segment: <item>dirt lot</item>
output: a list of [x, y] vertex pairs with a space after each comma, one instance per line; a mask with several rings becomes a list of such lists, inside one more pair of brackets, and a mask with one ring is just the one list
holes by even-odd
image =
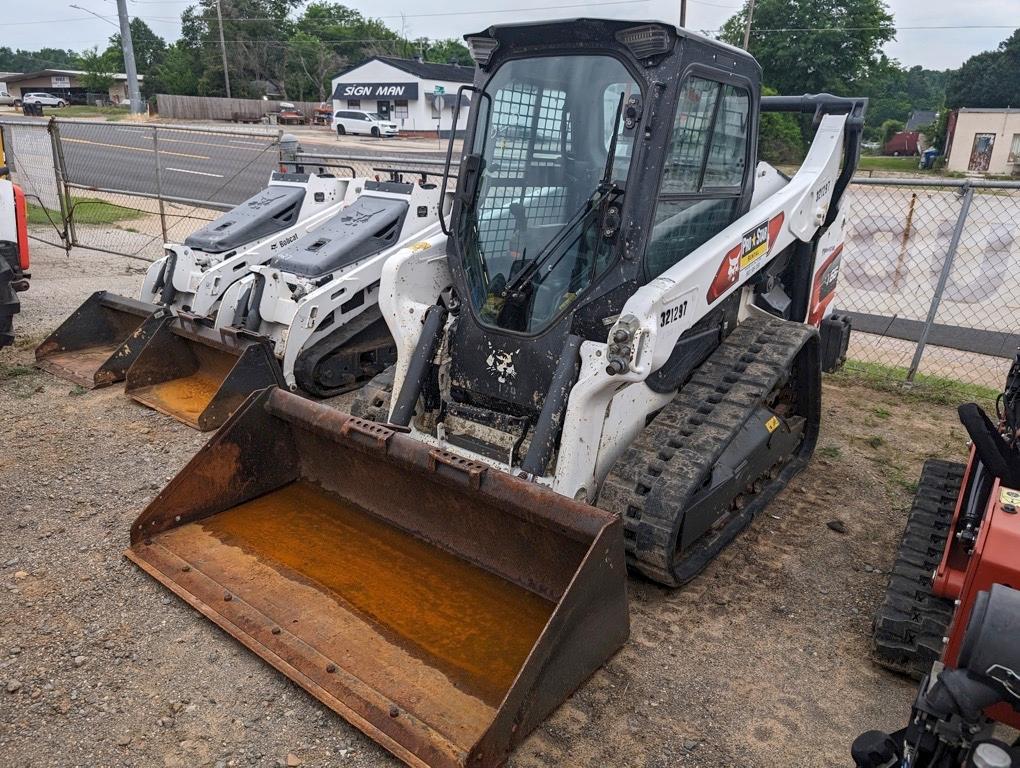
[[[0, 352], [0, 409], [4, 446], [0, 454], [0, 758], [9, 766], [209, 766], [250, 765], [397, 765], [386, 753], [122, 558], [131, 519], [204, 442], [200, 434], [124, 398], [120, 386], [89, 393], [29, 368], [32, 347], [95, 288], [135, 294], [141, 264], [82, 250], [69, 256], [39, 245], [33, 250], [33, 283], [18, 321], [20, 346]], [[964, 440], [951, 407], [903, 401], [892, 394], [832, 382], [826, 385], [821, 446], [810, 466], [730, 550], [689, 587], [672, 592], [634, 578], [630, 580], [632, 631], [628, 644], [541, 727], [513, 757], [513, 766], [847, 766], [849, 742], [864, 728], [897, 728], [906, 715], [914, 686], [875, 667], [868, 659], [869, 616], [880, 597], [920, 463], [927, 456], [963, 456]], [[845, 534], [826, 527], [835, 518], [845, 522]]]

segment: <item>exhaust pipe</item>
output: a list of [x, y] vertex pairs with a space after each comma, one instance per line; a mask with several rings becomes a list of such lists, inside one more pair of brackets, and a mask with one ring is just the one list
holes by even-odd
[[274, 388], [253, 395], [133, 523], [126, 556], [246, 646], [409, 765], [440, 768], [501, 766], [516, 745], [622, 645], [629, 633], [621, 518], [559, 495], [543, 487], [430, 446], [391, 429]]
[[157, 330], [126, 373], [125, 394], [137, 401], [201, 431], [217, 430], [251, 393], [272, 386], [286, 386], [279, 365], [268, 339], [233, 328], [213, 329], [193, 317], [180, 314]]
[[87, 389], [105, 387], [124, 379], [127, 371], [153, 335], [174, 316], [171, 311], [149, 303], [100, 291], [95, 293], [87, 300], [35, 349], [37, 367]]

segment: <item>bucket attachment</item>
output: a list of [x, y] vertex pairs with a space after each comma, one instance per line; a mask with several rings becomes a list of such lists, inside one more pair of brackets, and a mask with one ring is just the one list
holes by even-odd
[[100, 291], [90, 297], [48, 337], [35, 349], [36, 365], [41, 369], [88, 389], [104, 387], [124, 379], [127, 371], [151, 337], [174, 315], [168, 310], [153, 304]]
[[267, 387], [284, 385], [283, 374], [267, 339], [233, 328], [214, 329], [192, 317], [179, 314], [173, 321], [165, 324], [154, 334], [127, 373], [125, 393], [133, 399], [201, 431], [215, 430], [254, 392]]
[[411, 766], [499, 766], [520, 741], [623, 644], [629, 632], [622, 525], [618, 516], [556, 494], [540, 486], [430, 446], [391, 429], [275, 388], [254, 394], [134, 522], [126, 556], [231, 635]]

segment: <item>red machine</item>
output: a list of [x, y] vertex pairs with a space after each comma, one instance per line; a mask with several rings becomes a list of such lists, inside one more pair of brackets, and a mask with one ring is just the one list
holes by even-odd
[[[29, 284], [29, 258], [26, 202], [22, 189], [5, 178], [7, 168], [0, 163], [0, 348], [13, 343], [13, 318], [20, 310], [20, 303], [17, 294], [27, 289]], [[2, 158], [2, 146], [0, 146], [0, 158]]]
[[1020, 766], [1020, 738], [1009, 744], [997, 738], [996, 722], [1020, 729], [1020, 357], [1018, 353], [996, 404], [997, 419], [994, 423], [976, 403], [961, 405], [958, 414], [972, 442], [967, 465], [932, 459], [925, 463], [884, 601], [875, 615], [873, 651], [878, 663], [922, 680], [907, 727], [892, 734], [871, 730], [856, 738], [851, 753], [858, 768], [974, 768]]
[[[939, 661], [949, 668], [958, 667], [963, 635], [978, 594], [998, 584], [1020, 589], [1020, 357], [1018, 353], [996, 405], [997, 418], [994, 423], [976, 403], [962, 404], [958, 412], [972, 444], [967, 465], [937, 460], [926, 461], [885, 598], [875, 617], [874, 650], [878, 663], [918, 678], [928, 673], [933, 662]], [[1002, 705], [988, 712], [994, 719], [1020, 729], [1020, 713]], [[1009, 683], [1020, 690], [1020, 678]]]
[[[956, 667], [966, 623], [979, 592], [990, 590], [995, 583], [1020, 588], [1020, 457], [1016, 451], [1017, 426], [1008, 419], [1009, 409], [996, 427], [978, 406], [969, 404], [960, 407], [961, 419], [972, 440], [970, 454], [941, 563], [933, 578], [932, 591], [935, 596], [954, 603], [955, 608], [941, 660], [949, 667]], [[1004, 704], [989, 712], [994, 719], [1020, 730], [1020, 714]]]

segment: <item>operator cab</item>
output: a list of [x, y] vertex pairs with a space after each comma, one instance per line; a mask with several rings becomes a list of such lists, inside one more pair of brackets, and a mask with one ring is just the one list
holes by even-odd
[[497, 26], [467, 39], [479, 66], [448, 247], [458, 301], [451, 327], [450, 397], [458, 404], [498, 411], [532, 422], [543, 406], [556, 364], [570, 336], [604, 342], [609, 325], [632, 293], [729, 225], [749, 208], [754, 183], [760, 68], [747, 53], [667, 25], [583, 19], [545, 24], [536, 44], [535, 26]]

